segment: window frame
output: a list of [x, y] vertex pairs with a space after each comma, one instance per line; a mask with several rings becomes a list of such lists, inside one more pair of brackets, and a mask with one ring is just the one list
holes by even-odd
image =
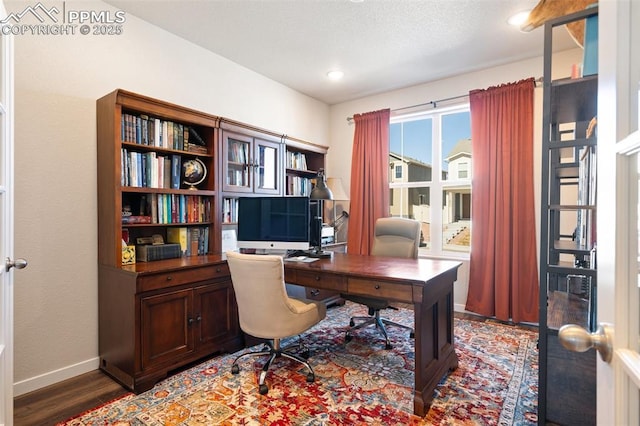
[[443, 164], [442, 151], [442, 116], [455, 113], [470, 112], [470, 105], [468, 101], [449, 106], [402, 114], [393, 114], [390, 120], [390, 124], [406, 122], [424, 119], [432, 119], [431, 151], [432, 166], [431, 181], [403, 182], [389, 182], [390, 194], [394, 189], [415, 188], [429, 188], [431, 217], [430, 248], [420, 247], [419, 252], [419, 257], [436, 257], [466, 260], [470, 259], [471, 245], [468, 251], [443, 250], [443, 216], [442, 212], [444, 203], [443, 198], [444, 191], [469, 187], [472, 194], [472, 182], [473, 168], [470, 160], [467, 164], [467, 178], [461, 180], [457, 175], [454, 179], [449, 173], [447, 181], [442, 179]]

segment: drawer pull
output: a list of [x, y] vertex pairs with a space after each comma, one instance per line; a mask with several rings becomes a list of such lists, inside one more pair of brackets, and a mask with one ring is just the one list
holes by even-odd
[[221, 272], [221, 268], [217, 267], [219, 268], [216, 268], [216, 272], [219, 273]]
[[380, 285], [377, 284], [373, 287], [377, 290], [381, 289], [380, 288]]
[[174, 278], [171, 276], [167, 276], [166, 279], [168, 281], [170, 281]]
[[314, 296], [318, 296], [320, 293], [321, 292], [317, 289], [312, 289], [310, 292], [311, 295]]
[[321, 277], [319, 276], [315, 276], [315, 280], [318, 281], [320, 281]]

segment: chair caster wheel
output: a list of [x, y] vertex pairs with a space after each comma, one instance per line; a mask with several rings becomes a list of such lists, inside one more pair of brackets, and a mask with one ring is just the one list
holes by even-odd
[[411, 339], [415, 338], [415, 333], [413, 330], [410, 334], [410, 338], [413, 338]]
[[349, 325], [351, 326], [349, 327], [353, 327], [355, 326], [355, 322], [352, 320], [354, 319], [350, 319]]
[[307, 382], [310, 383], [314, 382], [315, 378], [315, 377], [314, 373], [310, 372], [312, 373], [308, 373], [306, 379]]
[[345, 337], [345, 341], [348, 342], [350, 342], [352, 340], [352, 336], [350, 335], [346, 335]]
[[266, 395], [268, 392], [268, 386], [265, 384], [260, 384], [259, 387], [259, 393], [262, 395]]
[[232, 374], [234, 374], [234, 375], [239, 373], [239, 368], [237, 364], [233, 364], [231, 370]]
[[300, 356], [305, 359], [309, 359], [310, 355], [310, 350], [304, 350], [304, 351], [300, 353]]
[[390, 343], [386, 343], [385, 345], [385, 349], [388, 350], [392, 349], [392, 345]]

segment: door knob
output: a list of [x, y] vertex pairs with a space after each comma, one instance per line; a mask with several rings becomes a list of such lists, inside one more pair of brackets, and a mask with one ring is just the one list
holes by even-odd
[[594, 333], [590, 333], [582, 327], [572, 324], [568, 324], [561, 327], [558, 333], [560, 342], [566, 349], [577, 352], [584, 352], [591, 348], [595, 349], [599, 352], [602, 359], [605, 363], [610, 363], [613, 355], [613, 328], [608, 324], [600, 324]]
[[5, 270], [8, 272], [11, 268], [15, 267], [17, 269], [22, 269], [26, 267], [28, 263], [25, 259], [19, 258], [14, 261], [13, 261], [8, 257], [7, 256], [5, 263]]

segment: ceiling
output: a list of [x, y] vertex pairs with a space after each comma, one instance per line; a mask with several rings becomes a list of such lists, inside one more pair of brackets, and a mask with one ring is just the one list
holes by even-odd
[[[112, 5], [207, 49], [238, 64], [302, 93], [331, 105], [375, 94], [428, 82], [459, 74], [543, 55], [543, 28], [538, 28], [526, 34], [507, 24], [508, 16], [534, 6], [539, 0], [366, 0], [358, 2], [349, 0], [211, 0], [188, 1], [145, 0], [106, 0]], [[344, 78], [338, 82], [329, 81], [325, 74], [335, 67], [345, 72]], [[554, 47], [565, 49], [576, 46], [563, 31], [561, 43]]]

